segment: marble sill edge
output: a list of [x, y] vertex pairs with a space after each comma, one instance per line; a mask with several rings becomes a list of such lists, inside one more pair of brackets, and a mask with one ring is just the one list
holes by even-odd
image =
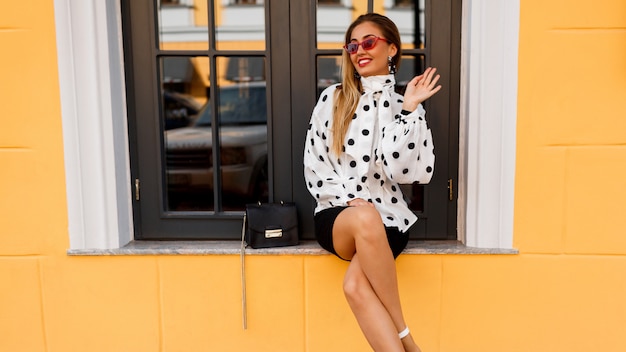
[[[237, 241], [205, 241], [198, 240], [194, 241], [133, 241], [121, 248], [109, 249], [67, 249], [67, 255], [72, 256], [131, 256], [154, 255], [240, 255], [241, 242]], [[402, 255], [420, 254], [425, 255], [492, 255], [499, 254], [512, 255], [519, 254], [518, 249], [482, 248], [468, 247], [457, 241], [447, 241], [441, 240], [437, 241], [411, 240]], [[321, 248], [315, 241], [305, 240], [296, 246], [256, 249], [246, 247], [245, 255], [330, 255], [330, 253]]]

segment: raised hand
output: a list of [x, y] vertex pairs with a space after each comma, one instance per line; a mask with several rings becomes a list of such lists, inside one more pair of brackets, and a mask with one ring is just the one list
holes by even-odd
[[404, 102], [402, 108], [408, 111], [414, 111], [418, 105], [426, 100], [435, 94], [441, 89], [441, 85], [436, 85], [440, 77], [440, 74], [435, 75], [437, 69], [429, 67], [425, 70], [423, 74], [415, 77], [407, 84], [404, 96]]

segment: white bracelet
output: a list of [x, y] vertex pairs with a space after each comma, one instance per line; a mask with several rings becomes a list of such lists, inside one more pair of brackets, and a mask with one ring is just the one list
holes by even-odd
[[398, 334], [399, 338], [402, 339], [409, 335], [410, 334], [410, 330], [409, 330], [408, 326]]

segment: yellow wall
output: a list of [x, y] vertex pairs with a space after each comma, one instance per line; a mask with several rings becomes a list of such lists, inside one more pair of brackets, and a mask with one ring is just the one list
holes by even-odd
[[[626, 207], [626, 21], [626, 3], [622, 0], [604, 0], [593, 2], [557, 0], [522, 0], [519, 65], [518, 135], [514, 240], [520, 255], [402, 255], [398, 260], [399, 279], [407, 320], [424, 351], [625, 351], [626, 345], [626, 235], [621, 221]], [[68, 246], [61, 126], [52, 1], [34, 0], [29, 2], [9, 1], [0, 2], [0, 78], [1, 127], [0, 132], [0, 351], [364, 351], [369, 350], [342, 296], [341, 281], [346, 264], [330, 256], [248, 256], [249, 330], [241, 331], [239, 259], [235, 256], [68, 257], [65, 252]]]

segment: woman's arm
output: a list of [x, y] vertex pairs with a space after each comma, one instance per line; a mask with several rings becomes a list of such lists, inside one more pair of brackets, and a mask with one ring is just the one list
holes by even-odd
[[428, 127], [425, 117], [425, 112], [421, 104], [440, 90], [442, 85], [437, 85], [440, 76], [436, 74], [436, 69], [428, 67], [422, 75], [414, 77], [407, 85], [403, 99], [402, 112], [396, 116], [394, 121], [383, 128], [382, 149], [383, 167], [388, 177], [399, 183], [412, 183], [416, 181], [420, 183], [427, 183], [431, 181], [435, 158], [431, 131]]
[[412, 183], [416, 181], [423, 184], [428, 183], [432, 177], [435, 159], [432, 134], [426, 123], [424, 109], [420, 104], [416, 110], [410, 113], [405, 111], [395, 117], [395, 121], [382, 128], [382, 141], [381, 141], [383, 169], [388, 177], [398, 183], [405, 184]]

